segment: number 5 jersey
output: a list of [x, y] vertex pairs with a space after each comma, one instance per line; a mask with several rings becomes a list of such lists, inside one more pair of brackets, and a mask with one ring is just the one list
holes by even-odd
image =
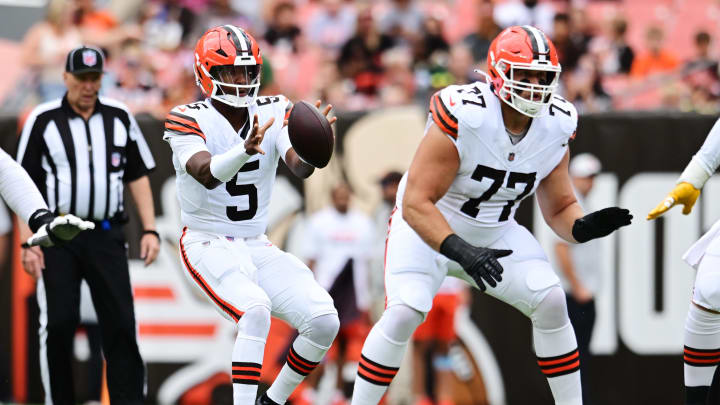
[[[248, 120], [237, 133], [226, 118], [214, 108], [209, 100], [175, 107], [167, 114], [163, 139], [170, 143], [173, 153], [173, 163], [176, 173], [177, 195], [180, 203], [182, 224], [192, 230], [237, 237], [251, 237], [264, 234], [267, 226], [268, 211], [279, 158], [284, 158], [291, 145], [289, 141], [287, 126], [283, 127], [283, 122], [292, 106], [291, 102], [283, 96], [259, 97], [256, 104], [248, 107]], [[261, 146], [265, 154], [254, 154], [231, 180], [212, 189], [207, 189], [186, 171], [186, 164], [190, 157], [201, 151], [207, 151], [212, 155], [220, 154], [243, 142], [252, 129], [252, 118], [257, 113], [260, 127], [273, 117], [275, 122], [266, 130]]]
[[[436, 204], [454, 231], [471, 243], [484, 246], [496, 239], [513, 220], [514, 214], [520, 201], [534, 192], [538, 185], [559, 163], [567, 151], [569, 140], [574, 137], [577, 121], [577, 112], [571, 103], [558, 96], [554, 96], [546, 114], [533, 118], [528, 131], [522, 140], [513, 145], [505, 128], [501, 111], [501, 101], [493, 93], [489, 85], [480, 81], [467, 85], [446, 87], [431, 97], [427, 127], [434, 123], [451, 139], [457, 148], [460, 159], [460, 165], [455, 178], [448, 191]], [[399, 185], [397, 200], [400, 208], [406, 184], [407, 173]]]

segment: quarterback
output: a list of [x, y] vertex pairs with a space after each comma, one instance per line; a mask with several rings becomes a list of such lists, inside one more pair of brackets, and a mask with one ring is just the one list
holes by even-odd
[[514, 220], [514, 213], [520, 201], [535, 192], [545, 220], [559, 236], [572, 243], [580, 243], [607, 235], [630, 222], [632, 217], [627, 210], [612, 206], [585, 216], [576, 200], [568, 174], [569, 142], [575, 134], [578, 113], [571, 103], [554, 94], [561, 69], [555, 47], [543, 32], [531, 26], [513, 26], [502, 31], [491, 43], [487, 61], [488, 81], [444, 88], [432, 97], [426, 130], [409, 169], [399, 185], [396, 209], [390, 220], [386, 249], [385, 278], [387, 298], [386, 309], [365, 341], [355, 383], [352, 405], [376, 405], [398, 370], [409, 339], [431, 308], [433, 298], [447, 274], [459, 276], [490, 295], [514, 307], [531, 319], [534, 347], [540, 371], [546, 376], [556, 404], [573, 405], [582, 403], [577, 342], [568, 317], [564, 292], [543, 251], [529, 231]]
[[[706, 405], [714, 375], [720, 361], [720, 220], [685, 253], [683, 258], [688, 264], [697, 270], [692, 299], [685, 323], [684, 346], [684, 376], [686, 405]], [[677, 185], [664, 200], [648, 214], [647, 219], [651, 220], [658, 217], [678, 203], [684, 206], [682, 213], [686, 215], [690, 213], [705, 183], [720, 165], [720, 120], [717, 120], [699, 151], [692, 159], [677, 181]]]
[[[317, 366], [335, 338], [339, 327], [337, 312], [328, 293], [315, 282], [312, 272], [297, 258], [275, 247], [265, 235], [269, 204], [279, 158], [283, 159], [294, 174], [302, 178], [310, 176], [315, 169], [300, 159], [290, 144], [286, 123], [292, 104], [285, 96], [258, 97], [262, 59], [257, 41], [242, 29], [230, 24], [209, 29], [198, 41], [195, 50], [194, 70], [197, 83], [208, 98], [203, 101], [174, 107], [166, 117], [164, 138], [172, 148], [181, 218], [185, 227], [179, 243], [181, 258], [190, 278], [224, 317], [237, 324], [237, 338], [228, 365], [232, 376], [234, 404], [251, 404], [255, 402], [271, 315], [286, 321], [298, 330], [299, 335], [291, 345], [285, 365], [268, 391], [256, 401], [261, 404], [283, 404], [298, 384]], [[327, 116], [331, 107], [327, 106], [323, 112]]]

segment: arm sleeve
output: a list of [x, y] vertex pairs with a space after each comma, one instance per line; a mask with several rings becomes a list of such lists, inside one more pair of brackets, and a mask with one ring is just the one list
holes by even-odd
[[36, 211], [40, 209], [47, 209], [47, 206], [35, 184], [26, 171], [5, 152], [0, 149], [0, 194], [14, 212], [16, 212], [21, 219], [27, 223], [31, 215]]
[[129, 139], [126, 147], [127, 161], [124, 179], [127, 182], [135, 180], [147, 174], [155, 168], [155, 163], [151, 152], [137, 123], [132, 114], [128, 113], [129, 121]]
[[694, 157], [707, 173], [708, 175], [712, 175], [720, 165], [720, 118], [715, 124], [711, 130], [699, 151]]

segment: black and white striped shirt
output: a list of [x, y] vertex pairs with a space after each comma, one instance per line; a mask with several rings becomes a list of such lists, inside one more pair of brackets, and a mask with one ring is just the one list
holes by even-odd
[[123, 213], [123, 183], [135, 180], [149, 173], [155, 165], [151, 152], [134, 118], [125, 105], [117, 101], [100, 97], [90, 118], [86, 121], [71, 108], [67, 99], [63, 98], [38, 105], [27, 118], [18, 145], [17, 160], [30, 175], [48, 204], [49, 209], [57, 214], [72, 214], [85, 219], [99, 221], [112, 218]]

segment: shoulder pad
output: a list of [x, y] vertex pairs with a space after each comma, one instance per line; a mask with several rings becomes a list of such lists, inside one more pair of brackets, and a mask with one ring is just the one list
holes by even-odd
[[457, 86], [451, 86], [434, 93], [430, 100], [429, 107], [430, 115], [437, 126], [445, 133], [455, 139], [457, 139], [458, 133], [458, 122], [457, 113], [459, 108], [458, 103], [458, 97], [453, 98], [453, 92], [452, 88]]
[[193, 104], [177, 106], [168, 113], [165, 120], [165, 131], [175, 135], [195, 135], [200, 136], [203, 140], [207, 140], [197, 121], [195, 116], [194, 109], [189, 107], [199, 103], [193, 103]]
[[458, 123], [460, 122], [472, 128], [476, 128], [481, 125], [487, 108], [486, 97], [492, 95], [489, 87], [484, 83], [476, 82], [474, 83], [460, 86], [456, 85], [449, 86], [436, 93], [431, 99], [430, 106], [430, 112], [435, 123], [445, 132], [456, 139], [457, 135]]
[[560, 130], [563, 134], [570, 138], [574, 138], [578, 120], [577, 110], [573, 104], [562, 97], [557, 95], [555, 95], [548, 109], [548, 115], [555, 119]]

